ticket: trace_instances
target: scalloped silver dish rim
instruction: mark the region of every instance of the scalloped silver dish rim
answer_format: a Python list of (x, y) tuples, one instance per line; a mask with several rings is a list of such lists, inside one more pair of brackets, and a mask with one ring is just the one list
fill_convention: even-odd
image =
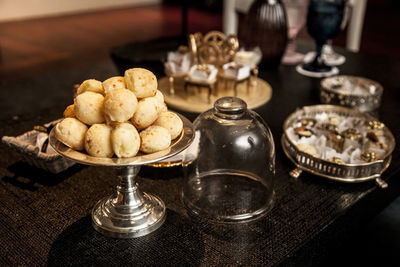
[[(335, 76), (329, 77), (324, 78), (321, 82), (321, 88), (331, 93), (334, 93), (340, 95), (353, 96), (357, 97), (366, 96), (375, 96), (379, 95), (383, 93), (383, 86), (379, 83), (373, 80), (366, 78), (358, 76), (348, 75), (339, 75)], [(338, 92), (337, 90), (330, 88), (332, 87), (327, 84), (333, 80), (338, 80), (336, 79), (360, 80), (361, 82), (368, 83), (372, 85), (376, 86), (377, 91), (373, 94), (369, 94), (363, 95), (353, 94), (350, 92)]]

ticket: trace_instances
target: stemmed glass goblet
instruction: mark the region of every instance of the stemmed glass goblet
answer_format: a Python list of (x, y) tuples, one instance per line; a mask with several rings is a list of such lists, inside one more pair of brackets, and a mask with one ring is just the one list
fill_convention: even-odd
[[(322, 51), (322, 55), (324, 58), (326, 64), (330, 66), (338, 66), (343, 64), (346, 60), (345, 56), (337, 53), (333, 48), (332, 44), (332, 40), (328, 40), (326, 44), (323, 46)], [(352, 11), (352, 5), (349, 0), (346, 0), (345, 9), (343, 19), (340, 28), (341, 31), (343, 31), (350, 20), (350, 15)], [(313, 52), (308, 52), (304, 57), (304, 62), (306, 63), (310, 62), (314, 59), (316, 55), (316, 51), (311, 51)]]
[(309, 0), (282, 0), (285, 7), (288, 25), (288, 43), (284, 54), (282, 60), (281, 59), (282, 64), (291, 65), (297, 64), (303, 61), (304, 55), (300, 53), (296, 52), (296, 38), (300, 30), (302, 29), (306, 22), (307, 11)]
[(316, 43), (316, 56), (312, 62), (303, 64), (298, 66), (297, 69), (303, 75), (314, 77), (324, 77), (334, 75), (338, 73), (338, 68), (329, 66), (324, 61), (322, 54), (322, 47), (326, 44), (327, 40), (332, 39), (339, 33), (344, 13), (345, 0), (311, 0), (309, 6), (307, 18), (307, 29), (310, 35), (312, 36)]

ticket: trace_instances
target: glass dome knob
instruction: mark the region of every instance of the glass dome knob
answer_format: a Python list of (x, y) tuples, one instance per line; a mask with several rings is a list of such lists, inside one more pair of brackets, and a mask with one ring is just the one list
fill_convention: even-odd
[(235, 118), (235, 114), (237, 116), (243, 115), (243, 114), (247, 109), (247, 105), (242, 99), (234, 97), (224, 97), (219, 99), (214, 103), (214, 107), (216, 111), (216, 115), (223, 117), (228, 117), (233, 115)]

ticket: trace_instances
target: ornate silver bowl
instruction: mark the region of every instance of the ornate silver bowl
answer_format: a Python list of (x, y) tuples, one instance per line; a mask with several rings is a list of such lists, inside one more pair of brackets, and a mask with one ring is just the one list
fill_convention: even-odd
[(162, 200), (156, 196), (141, 191), (135, 181), (135, 178), (139, 171), (142, 165), (153, 163), (172, 156), (187, 148), (193, 140), (194, 136), (194, 129), (192, 123), (184, 117), (179, 115), (183, 122), (183, 130), (180, 136), (174, 140), (170, 147), (164, 150), (150, 154), (140, 154), (131, 158), (106, 158), (92, 157), (85, 153), (73, 150), (57, 140), (53, 129), (49, 135), (50, 145), (61, 155), (68, 159), (85, 165), (104, 166), (115, 168), (119, 179), (119, 183), (114, 194), (99, 201), (94, 207), (92, 211), (92, 222), (95, 229), (99, 232), (107, 236), (119, 238), (129, 238), (143, 236), (159, 228), (165, 220), (166, 208)]
[(321, 81), (320, 92), (320, 99), (323, 104), (331, 104), (345, 106), (358, 109), (359, 110), (365, 112), (376, 110), (380, 105), (383, 92), (383, 87), (379, 83), (362, 77), (341, 75), (337, 76), (326, 78)]
[(388, 148), (386, 153), (383, 158), (375, 161), (357, 164), (341, 163), (337, 163), (322, 159), (299, 150), (292, 140), (289, 139), (285, 132), (294, 122), (303, 117), (312, 118), (317, 114), (324, 112), (328, 114), (334, 114), (342, 116), (350, 116), (362, 118), (368, 121), (376, 121), (376, 119), (370, 115), (356, 110), (338, 106), (328, 105), (317, 105), (313, 106), (306, 106), (292, 113), (285, 121), (283, 125), (284, 134), (281, 139), (283, 149), (288, 158), (296, 165), (296, 168), (290, 172), (291, 177), (298, 178), (303, 170), (322, 177), (338, 181), (350, 183), (355, 183), (375, 179), (379, 186), (386, 187), (387, 185), (380, 177), (383, 172), (387, 169), (391, 161), (391, 155), (395, 147), (395, 140), (389, 129), (385, 125), (384, 130), (384, 135), (388, 142)]

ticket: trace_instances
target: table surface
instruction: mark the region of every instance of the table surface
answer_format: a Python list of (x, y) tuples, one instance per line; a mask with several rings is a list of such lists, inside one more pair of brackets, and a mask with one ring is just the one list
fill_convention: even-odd
[[(304, 172), (299, 179), (292, 179), (287, 173), (295, 167), (285, 156), (280, 145), (283, 120), (300, 106), (319, 104), (319, 80), (302, 76), (289, 66), (280, 66), (277, 70), (261, 71), (260, 76), (271, 84), (273, 91), (272, 99), (265, 105), (255, 110), (261, 115), (271, 128), (277, 148), (275, 185), (276, 197), (275, 206), (267, 216), (255, 223), (230, 225), (214, 225), (190, 220), (179, 197), (183, 181), (181, 168), (157, 169), (142, 167), (138, 181), (143, 191), (153, 193), (161, 197), (167, 205), (167, 220), (161, 228), (148, 236), (134, 239), (114, 239), (105, 237), (96, 232), (91, 225), (90, 211), (97, 201), (111, 194), (117, 182), (112, 169), (77, 165), (57, 175), (32, 167), (23, 162), (18, 154), (0, 144), (0, 265), (122, 265), (159, 265), (165, 263), (176, 265), (252, 264), (257, 265), (317, 265), (345, 242), (356, 229), (367, 222), (400, 194), (400, 182), (396, 178), (400, 168), (399, 145), (395, 149), (391, 165), (382, 177), (390, 186), (385, 189), (379, 188), (373, 181), (357, 184), (345, 184), (327, 180)], [(104, 80), (119, 73), (111, 61), (95, 65), (48, 73), (39, 76), (20, 79), (5, 78), (0, 81), (0, 135), (16, 136), (30, 130), (35, 125), (45, 123), (60, 117), (65, 107), (72, 103), (72, 85), (89, 78)], [(398, 78), (400, 74), (400, 63), (388, 58), (381, 58), (363, 54), (356, 54), (339, 50), (346, 55), (347, 61), (340, 69), (342, 74), (363, 76), (380, 82), (384, 88), (383, 100), (378, 116), (391, 130), (396, 139), (400, 141), (400, 111), (398, 107), (400, 96)], [(184, 113), (192, 121), (197, 114)]]

